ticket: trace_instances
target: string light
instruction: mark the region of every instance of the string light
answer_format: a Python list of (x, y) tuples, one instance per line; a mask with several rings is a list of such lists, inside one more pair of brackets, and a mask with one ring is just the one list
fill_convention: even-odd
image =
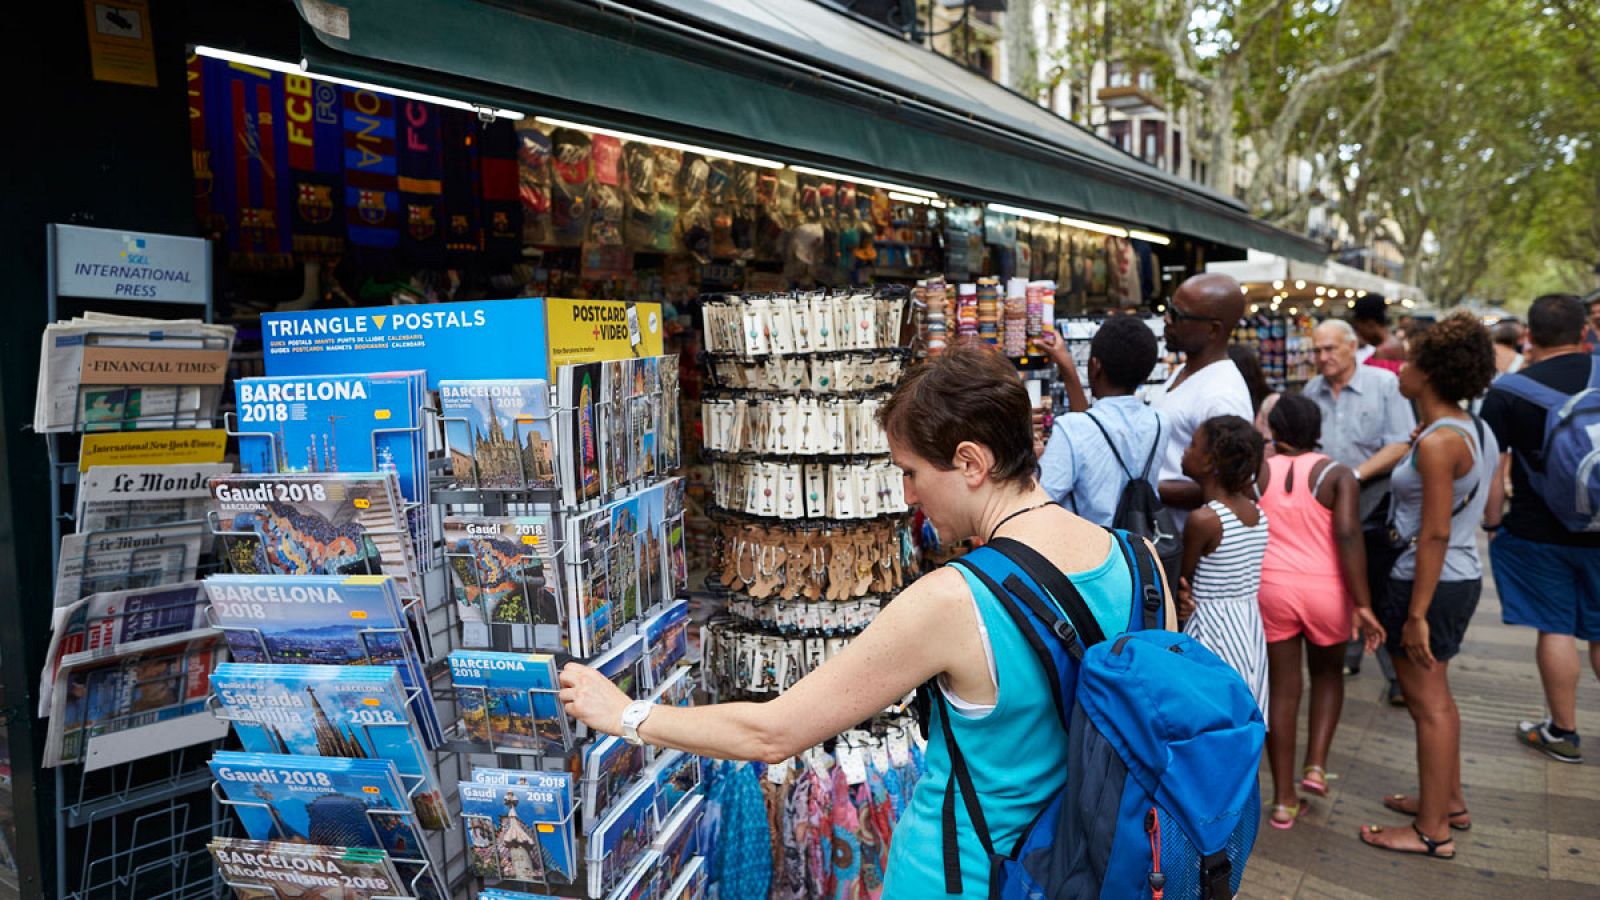
[(304, 61), (296, 63), (201, 45), (193, 49), (197, 55), (240, 65), (336, 84), (354, 89), (384, 93), (397, 97), (432, 103), (441, 106), (472, 112), (487, 111), (498, 117), (516, 121), (525, 118), (523, 113), (449, 98), (311, 72)]

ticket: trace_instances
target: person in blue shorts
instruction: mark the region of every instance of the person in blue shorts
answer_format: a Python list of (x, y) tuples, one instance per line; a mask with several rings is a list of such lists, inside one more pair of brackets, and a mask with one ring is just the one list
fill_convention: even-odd
[[(1600, 533), (1568, 531), (1531, 484), (1529, 470), (1543, 470), (1539, 457), (1545, 436), (1546, 412), (1535, 404), (1512, 395), (1502, 387), (1491, 387), (1480, 413), (1505, 450), (1483, 526), (1491, 532), (1490, 558), (1505, 623), (1530, 627), (1538, 630), (1536, 657), (1549, 714), (1541, 721), (1518, 724), (1520, 742), (1561, 762), (1582, 762), (1576, 715), (1576, 696), (1582, 668), (1575, 640), (1587, 641), (1590, 664), (1600, 678)], [(1530, 364), (1522, 374), (1565, 395), (1577, 394), (1590, 384), (1591, 369), (1600, 359), (1584, 351), (1585, 309), (1574, 295), (1545, 295), (1534, 301), (1529, 313)], [(1503, 487), (1508, 466), (1512, 487), (1509, 510), (1501, 517)]]

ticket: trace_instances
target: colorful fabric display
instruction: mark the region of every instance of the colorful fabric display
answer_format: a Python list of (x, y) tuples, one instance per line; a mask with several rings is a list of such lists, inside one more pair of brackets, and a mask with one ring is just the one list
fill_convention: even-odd
[(520, 255), (522, 231), (522, 208), (518, 197), (517, 138), (513, 122), (503, 118), (496, 118), (482, 126), (479, 159), (479, 186), (481, 203), (484, 253), (493, 260), (504, 262), (514, 260)]
[(345, 246), (346, 224), (343, 214), (344, 139), (341, 95), (338, 86), (299, 75), (286, 75), (284, 82), (284, 118), (286, 125), (288, 153), (287, 159), (293, 199), (292, 234), (294, 252), (319, 256), (339, 254)]
[(209, 58), (203, 60), (203, 87), (207, 144), (211, 149), (212, 211), (220, 216), (224, 227), (224, 242), (235, 265), (253, 268), (284, 267), (292, 262), (289, 226), (291, 202), (289, 181), (280, 170), (287, 140), (283, 117), (275, 114), (284, 106), (283, 75)]
[(388, 94), (360, 89), (342, 88), (344, 134), (345, 196), (347, 232), (350, 242), (359, 251), (382, 254), (399, 248), (401, 215), (398, 187), (398, 161), (394, 97)]
[(524, 241), (530, 244), (548, 244), (552, 240), (550, 164), (552, 145), (549, 137), (531, 117), (517, 123), (515, 127), (518, 145), (518, 192), (523, 211)]
[(441, 205), (447, 254), (452, 263), (469, 263), (481, 247), (477, 154), (478, 126), (475, 114), (464, 110), (442, 109), (440, 113), (444, 168), (444, 191)]
[(407, 99), (400, 102), (399, 188), (405, 223), (402, 244), (408, 258), (424, 265), (441, 265), (444, 261), (444, 235), (440, 223), (444, 167), (442, 136), (440, 118), (441, 108), (418, 100)]
[(551, 135), (553, 147), (552, 158), (552, 215), (554, 243), (564, 246), (578, 246), (587, 235), (590, 216), (589, 192), (592, 172), (592, 143), (587, 133), (569, 128), (557, 128)]

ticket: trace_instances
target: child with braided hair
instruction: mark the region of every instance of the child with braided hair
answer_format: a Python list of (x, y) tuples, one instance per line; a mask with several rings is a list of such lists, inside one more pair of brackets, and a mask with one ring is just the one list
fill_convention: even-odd
[(1244, 679), (1265, 716), (1268, 706), (1268, 675), (1265, 633), (1258, 605), (1261, 568), (1268, 540), (1268, 516), (1254, 503), (1256, 475), (1263, 460), (1263, 440), (1250, 421), (1230, 414), (1205, 420), (1182, 458), (1182, 473), (1200, 485), (1205, 504), (1190, 514), (1185, 525), (1182, 571), (1178, 592), (1179, 617), (1185, 620), (1182, 629), (1236, 669)]

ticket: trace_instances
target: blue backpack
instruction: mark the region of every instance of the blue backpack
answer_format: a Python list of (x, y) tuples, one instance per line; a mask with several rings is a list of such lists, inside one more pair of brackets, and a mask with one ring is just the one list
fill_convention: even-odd
[(1492, 386), (1546, 410), (1546, 420), (1542, 448), (1534, 461), (1540, 464), (1537, 470), (1521, 452), (1516, 454), (1533, 488), (1564, 527), (1573, 532), (1600, 532), (1600, 361), (1591, 356), (1587, 389), (1569, 396), (1518, 372), (1498, 378)]
[(1070, 750), (1060, 790), (1012, 848), (994, 848), (965, 759), (949, 725), (950, 712), (936, 686), (925, 686), (924, 693), (940, 706), (940, 719), (953, 770), (943, 806), (943, 846), (946, 893), (962, 893), (955, 800), (958, 793), (991, 864), (988, 896), (994, 900), (1081, 900), (1085, 898), (1232, 898), (1255, 840), (1260, 801), (1257, 773), (1265, 732), (1262, 715), (1243, 679), (1230, 666), (1189, 636), (1163, 631), (1165, 588), (1145, 541), (1121, 531), (1112, 532), (1133, 574), (1134, 596), (1128, 631), (1109, 643), (1084, 600), (1066, 576), (1033, 549), (1011, 539), (997, 539), (954, 562), (976, 576), (1000, 602), (1044, 667)]

